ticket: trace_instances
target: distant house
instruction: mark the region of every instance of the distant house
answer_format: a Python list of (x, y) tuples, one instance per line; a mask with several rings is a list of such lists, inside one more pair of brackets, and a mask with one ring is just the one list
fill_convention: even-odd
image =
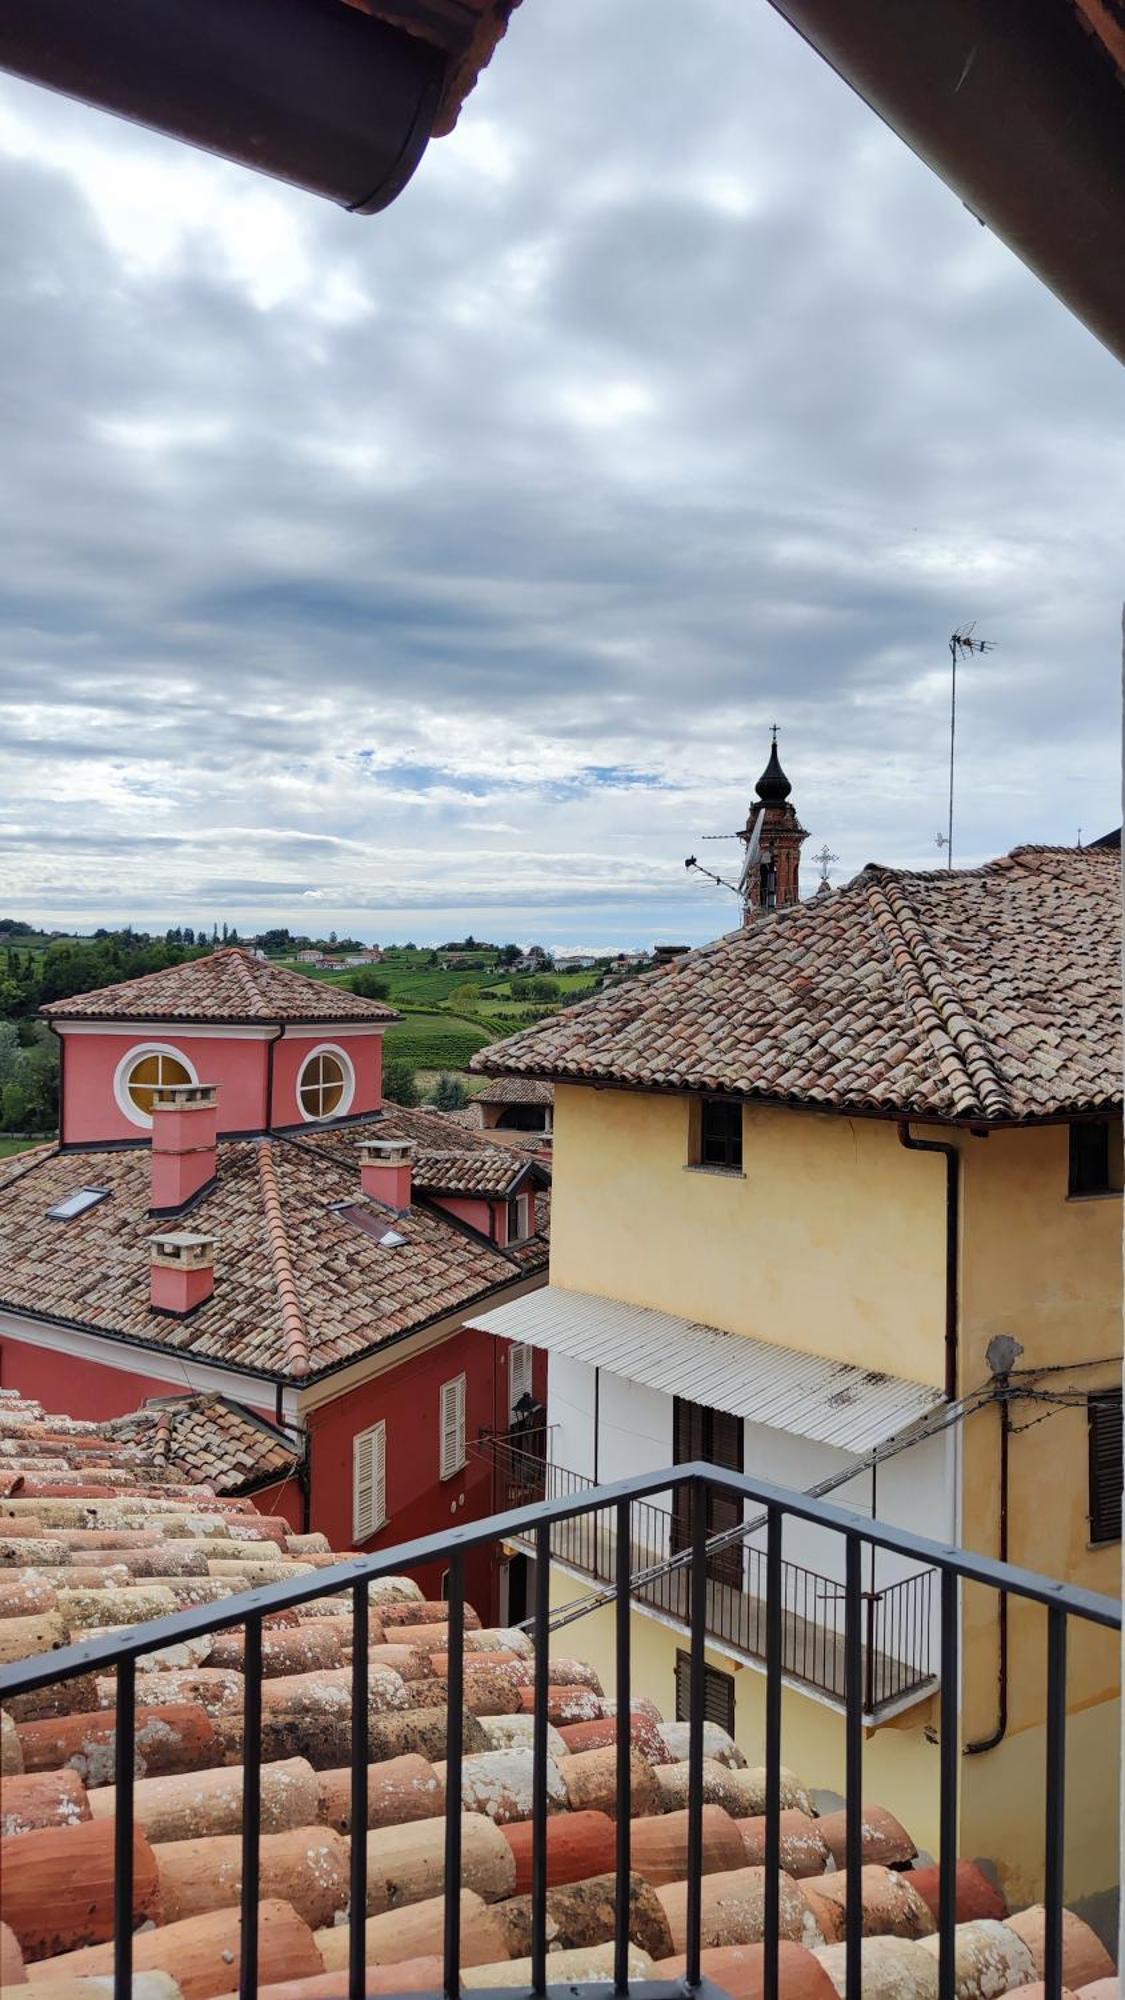
[[(371, 1547), (428, 1533), (493, 1510), (492, 1468), (471, 1449), (480, 1432), (506, 1428), (520, 1394), (544, 1395), (546, 1365), (464, 1328), (469, 1310), (517, 1298), (546, 1277), (547, 1166), (520, 1146), (473, 1132), (435, 1112), (385, 1104), (381, 1086), (383, 1030), (397, 1018), (392, 1008), (232, 948), (51, 1006), (45, 1011), (62, 1044), (62, 1144), (0, 1163), (0, 1378), (8, 1390), (61, 1403), (69, 1416), (98, 1420), (134, 1415), (142, 1399), (183, 1393), (224, 1398), (309, 1443), (301, 1484), (290, 1481), (280, 1508), (298, 1529), (322, 1529), (337, 1547)], [(473, 1594), (486, 1605), (501, 1585), (492, 1555), (473, 1561)]]
[(541, 1080), (516, 1077), (502, 1077), (490, 1083), (474, 1097), (473, 1104), (479, 1108), (481, 1127), (486, 1130), (551, 1133), (553, 1124), (554, 1089), (552, 1084)]
[(302, 949), (296, 955), (297, 963), (319, 965), (323, 962), (323, 954), (317, 949)]
[(599, 961), (596, 955), (575, 953), (555, 956), (555, 967), (558, 972), (573, 972), (592, 969), (597, 965)]

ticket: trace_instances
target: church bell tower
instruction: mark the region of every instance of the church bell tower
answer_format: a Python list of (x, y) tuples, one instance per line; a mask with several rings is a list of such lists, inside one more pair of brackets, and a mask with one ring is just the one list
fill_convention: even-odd
[(776, 725), (773, 727), (770, 758), (755, 788), (756, 794), (740, 837), (746, 845), (739, 887), (742, 900), (742, 922), (747, 925), (763, 914), (798, 902), (800, 849), (808, 835), (790, 801), (792, 787), (779, 762)]

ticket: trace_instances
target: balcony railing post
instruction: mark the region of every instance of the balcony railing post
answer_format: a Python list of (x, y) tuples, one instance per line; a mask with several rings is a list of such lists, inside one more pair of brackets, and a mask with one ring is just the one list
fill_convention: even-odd
[(131, 2000), (133, 1951), (134, 1773), (135, 1751), (135, 1660), (122, 1658), (117, 1667), (115, 1725), (114, 1934), (114, 2000)]
[(460, 1916), (462, 1773), (464, 1718), (464, 1553), (458, 1546), (450, 1554), (447, 1677), (447, 1739), (445, 1848), (444, 1855), (444, 1954), (443, 1985), (447, 2000), (460, 2000)]
[(865, 1593), (865, 1644), (863, 1708), (866, 1714), (873, 1715), (875, 1704), (876, 1615), (876, 1606), (879, 1601), (874, 1590)]
[(957, 1891), (956, 1867), (959, 1844), (958, 1805), (959, 1758), (959, 1610), (957, 1578), (952, 1571), (942, 1572), (941, 1610), (940, 1787), (939, 1865), (939, 1975), (938, 2000), (956, 2000), (955, 1936)]
[(616, 1508), (616, 1851), (614, 1982), (615, 1994), (628, 1995), (631, 1844), (631, 1760), (632, 1738), (631, 1695), (631, 1512), (629, 1501), (622, 1501)]
[(688, 1839), (685, 1982), (689, 1988), (697, 1988), (701, 1980), (701, 1925), (703, 1838), (703, 1744), (707, 1563), (706, 1505), (707, 1483), (697, 1479), (690, 1484), (692, 1533), (691, 1552), (690, 1615)]
[(549, 1598), (551, 1539), (549, 1526), (540, 1523), (535, 1530), (536, 1558), (534, 1624), (533, 1781), (532, 1824), (531, 1955), (532, 1989), (537, 1997), (546, 1994), (546, 1947), (548, 1858), (547, 1853), (547, 1757), (549, 1636)]
[(241, 1860), (241, 1920), (239, 1992), (242, 2000), (255, 2000), (258, 1988), (261, 1795), (262, 1619), (260, 1614), (247, 1617), (244, 1630), (243, 1764)]
[(369, 1690), (369, 1597), (367, 1583), (356, 1586), (352, 1594), (351, 1765), (349, 1943), (349, 2000), (363, 2000), (366, 1989), (367, 1853), (369, 1729), (368, 1724)]
[(779, 1509), (771, 1506), (768, 1517), (766, 1579), (766, 1801), (764, 1931), (764, 2000), (778, 2000), (779, 1982), (780, 1876), (780, 1801), (783, 1595), (782, 1591), (782, 1515)]
[(857, 1533), (846, 1534), (845, 1648), (846, 1818), (845, 1852), (846, 1878), (846, 1920), (845, 1939), (847, 2000), (862, 2000), (862, 1755), (863, 1729), (862, 1590), (862, 1540)]
[(1059, 2000), (1062, 1992), (1062, 1934), (1065, 1819), (1066, 1695), (1067, 1669), (1067, 1612), (1057, 1605), (1048, 1609), (1047, 1652), (1047, 1731), (1045, 1787), (1045, 1912), (1044, 1979), (1046, 2000)]

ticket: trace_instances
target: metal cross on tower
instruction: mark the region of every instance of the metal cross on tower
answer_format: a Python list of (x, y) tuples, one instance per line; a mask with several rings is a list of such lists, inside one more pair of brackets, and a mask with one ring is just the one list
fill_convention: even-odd
[(826, 841), (820, 851), (812, 855), (812, 859), (818, 866), (820, 870), (820, 884), (824, 887), (829, 887), (830, 866), (839, 860), (839, 856), (830, 850)]

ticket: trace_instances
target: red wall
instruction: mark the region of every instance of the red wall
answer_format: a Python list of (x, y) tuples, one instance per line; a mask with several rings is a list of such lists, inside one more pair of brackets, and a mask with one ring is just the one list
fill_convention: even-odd
[[(387, 1525), (362, 1546), (365, 1551), (388, 1550), (404, 1542), (489, 1516), (493, 1509), (493, 1482), (488, 1459), (472, 1449), (481, 1431), (506, 1427), (508, 1421), (506, 1343), (472, 1330), (460, 1330), (434, 1348), (349, 1391), (311, 1414), (311, 1527), (323, 1531), (336, 1550), (352, 1547), (352, 1439), (380, 1419), (386, 1422)], [(467, 1467), (447, 1482), (439, 1478), (439, 1392), (442, 1384), (465, 1372)], [(466, 1595), (487, 1622), (495, 1617), (495, 1555), (487, 1548), (466, 1554)], [(440, 1597), (443, 1561), (410, 1570), (429, 1597)], [(545, 1397), (546, 1357), (536, 1356), (536, 1391)]]
[(111, 1368), (90, 1360), (24, 1342), (0, 1333), (0, 1385), (42, 1403), (46, 1411), (96, 1421), (135, 1412), (147, 1398), (175, 1393), (176, 1384), (131, 1370)]
[[(259, 1131), (267, 1124), (268, 1039), (192, 1035), (190, 1028), (169, 1027), (150, 1034), (113, 1032), (65, 1035), (64, 1143), (87, 1143), (123, 1139), (142, 1141), (148, 1137), (150, 1128), (133, 1123), (119, 1108), (113, 1091), (117, 1065), (132, 1049), (158, 1043), (182, 1054), (201, 1083), (218, 1086), (218, 1132)], [(295, 1086), (300, 1067), (312, 1050), (325, 1042), (343, 1048), (352, 1061), (357, 1083), (348, 1115), (373, 1112), (381, 1107), (382, 1036), (353, 1034), (327, 1026), (277, 1041), (274, 1051), (273, 1125), (302, 1123)]]
[(287, 1520), (295, 1534), (304, 1533), (304, 1499), (299, 1483), (295, 1476), (273, 1486), (256, 1491), (251, 1497), (257, 1510), (265, 1516), (281, 1516)]

